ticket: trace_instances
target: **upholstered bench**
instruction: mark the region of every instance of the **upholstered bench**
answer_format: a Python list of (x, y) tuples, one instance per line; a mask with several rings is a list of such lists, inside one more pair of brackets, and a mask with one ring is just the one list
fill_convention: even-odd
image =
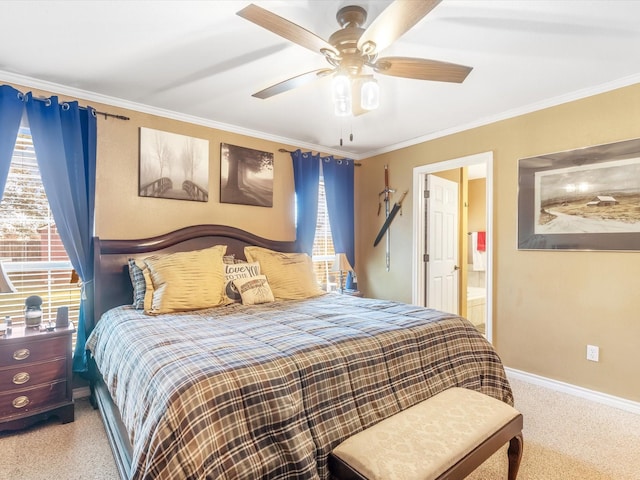
[(476, 391), (460, 388), (450, 388), (416, 405), (398, 413), (348, 438), (334, 449), (329, 457), (329, 467), (333, 477), (342, 480), (358, 479), (377, 480), (428, 480), (463, 479), (508, 442), (509, 480), (516, 480), (522, 453), (522, 437), (523, 417), (517, 410), (503, 402)]

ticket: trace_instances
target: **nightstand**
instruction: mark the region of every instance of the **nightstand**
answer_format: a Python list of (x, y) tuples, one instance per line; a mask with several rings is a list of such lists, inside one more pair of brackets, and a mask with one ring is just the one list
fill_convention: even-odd
[(75, 330), (73, 324), (69, 323), (68, 327), (55, 328), (51, 331), (41, 331), (36, 328), (14, 327), (11, 335), (0, 337), (0, 431), (20, 429), (55, 415), (65, 424), (74, 421), (74, 404), (72, 394), (72, 335)]

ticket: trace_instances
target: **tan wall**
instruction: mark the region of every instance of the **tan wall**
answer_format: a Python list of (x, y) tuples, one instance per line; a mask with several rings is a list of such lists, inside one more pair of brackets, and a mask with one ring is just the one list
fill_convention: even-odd
[(469, 232), (486, 231), (486, 178), (468, 180), (468, 196), (467, 219), (468, 223), (467, 227), (467, 231), (461, 233), (469, 238), (462, 240), (467, 242), (468, 250), (466, 257), (469, 264), (472, 263), (471, 236), (466, 234)]
[[(368, 296), (411, 302), (412, 272), (412, 168), (487, 151), (494, 153), (494, 271), (493, 288), (494, 342), (506, 366), (640, 402), (640, 377), (637, 373), (640, 362), (640, 296), (638, 292), (638, 273), (640, 269), (640, 254), (636, 252), (604, 252), (518, 251), (516, 247), (517, 221), (517, 160), (521, 158), (640, 137), (640, 84), (455, 134), (364, 160), (355, 181), (358, 198), (356, 216), (356, 241), (359, 287)], [(389, 165), (391, 187), (398, 190), (411, 189), (403, 206), (404, 215), (395, 219), (391, 229), (391, 271), (385, 271), (384, 244), (373, 249), (372, 242), (382, 221), (372, 207), (382, 186), (384, 164)], [(600, 363), (585, 360), (587, 343), (600, 346)]]
[(470, 232), (479, 231), (486, 231), (486, 179), (474, 179), (468, 181), (468, 226)]
[[(224, 224), (243, 229), (264, 237), (277, 240), (295, 240), (293, 171), (290, 153), (277, 152), (280, 147), (293, 151), (294, 147), (202, 126), (79, 99), (81, 105), (90, 105), (98, 110), (130, 117), (128, 121), (98, 116), (98, 128), (95, 232), (99, 237), (118, 239), (142, 238), (161, 234), (186, 226), (197, 224)], [(209, 202), (198, 202), (142, 197), (138, 195), (139, 127), (145, 127), (209, 140)], [(271, 208), (220, 203), (220, 143), (227, 143), (274, 153), (274, 171), (273, 204)], [(55, 93), (36, 90), (27, 86), (13, 85), (22, 92), (33, 91), (35, 95), (49, 96)], [(60, 100), (77, 100), (60, 95)]]
[[(640, 297), (637, 293), (637, 274), (640, 270), (639, 253), (593, 252), (536, 252), (516, 251), (517, 162), (518, 158), (640, 137), (640, 84), (604, 94), (452, 135), (368, 159), (356, 171), (356, 246), (359, 287), (368, 296), (411, 302), (412, 222), (412, 168), (486, 151), (494, 151), (494, 342), (507, 366), (634, 400), (640, 401), (640, 381), (636, 371), (640, 361), (640, 318)], [(272, 239), (290, 240), (295, 237), (292, 169), (289, 155), (276, 150), (293, 147), (133, 111), (88, 102), (100, 110), (130, 116), (130, 121), (99, 118), (96, 217), (96, 233), (104, 238), (132, 238), (156, 235), (184, 226), (202, 223), (229, 224)], [(207, 139), (210, 143), (210, 201), (205, 203), (137, 197), (139, 130), (141, 126)], [(220, 142), (274, 152), (274, 207), (267, 208), (219, 203)], [(373, 249), (373, 241), (384, 219), (376, 215), (379, 192), (383, 189), (384, 165), (389, 164), (391, 188), (410, 191), (403, 205), (403, 215), (395, 217), (391, 231), (391, 271), (385, 270), (384, 241)], [(601, 361), (596, 363), (585, 361), (585, 344), (600, 345)], [(34, 90), (17, 84), (21, 91)]]
[[(231, 225), (264, 237), (279, 240), (295, 240), (294, 213), (294, 189), (292, 164), (290, 154), (277, 151), (280, 147), (293, 148), (264, 140), (136, 112), (126, 111), (121, 114), (129, 116), (131, 121), (98, 120), (98, 159), (96, 197), (96, 233), (103, 238), (137, 238), (164, 233), (184, 226), (209, 223)], [(141, 197), (137, 196), (138, 181), (139, 127), (146, 127), (209, 140), (209, 202), (197, 202)], [(220, 143), (227, 143), (274, 153), (273, 208), (252, 206), (220, 203)]]

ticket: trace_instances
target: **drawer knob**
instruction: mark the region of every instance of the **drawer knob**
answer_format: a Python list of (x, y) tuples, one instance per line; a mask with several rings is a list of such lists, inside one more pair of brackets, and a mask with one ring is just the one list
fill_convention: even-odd
[(13, 376), (13, 383), (17, 385), (21, 385), (28, 382), (30, 380), (30, 376), (28, 372), (19, 372)]
[(28, 358), (30, 354), (30, 350), (26, 348), (25, 348), (14, 351), (13, 356), (14, 359), (19, 361), (24, 360)]
[(16, 407), (17, 409), (26, 407), (30, 402), (28, 397), (26, 396), (19, 396), (14, 399), (12, 403), (15, 409)]

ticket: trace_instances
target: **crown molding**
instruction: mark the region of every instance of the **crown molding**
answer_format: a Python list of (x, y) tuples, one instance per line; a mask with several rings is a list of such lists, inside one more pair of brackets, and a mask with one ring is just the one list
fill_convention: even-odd
[(130, 101), (68, 86), (0, 70), (0, 78), (3, 82), (7, 82), (29, 88), (33, 88), (84, 100), (90, 102), (95, 102), (110, 106), (122, 108), (142, 113), (154, 115), (179, 121), (270, 141), (275, 143), (294, 146), (298, 148), (307, 149), (338, 156), (354, 158), (342, 151), (333, 150), (323, 146), (303, 142), (293, 139), (269, 134), (264, 132), (252, 130), (235, 125), (223, 123), (200, 117), (185, 114), (140, 103)]
[(200, 117), (188, 115), (173, 111), (150, 106), (73, 87), (0, 70), (0, 79), (11, 83), (52, 92), (99, 103), (176, 120), (184, 122), (262, 139), (282, 144), (295, 146), (328, 154), (347, 157), (357, 161), (408, 147), (464, 131), (578, 100), (635, 84), (640, 83), (640, 74), (636, 74), (613, 81), (579, 90), (483, 118), (447, 129), (441, 130), (357, 155), (319, 145), (302, 142), (294, 139), (268, 134), (264, 132), (247, 129), (239, 126), (214, 121)]
[(464, 131), (498, 122), (504, 120), (578, 100), (621, 88), (640, 83), (640, 74), (635, 74), (617, 80), (579, 90), (555, 97), (547, 99), (483, 118), (447, 129), (441, 130), (382, 148), (370, 151), (363, 154), (357, 160), (374, 156), (408, 147)]

